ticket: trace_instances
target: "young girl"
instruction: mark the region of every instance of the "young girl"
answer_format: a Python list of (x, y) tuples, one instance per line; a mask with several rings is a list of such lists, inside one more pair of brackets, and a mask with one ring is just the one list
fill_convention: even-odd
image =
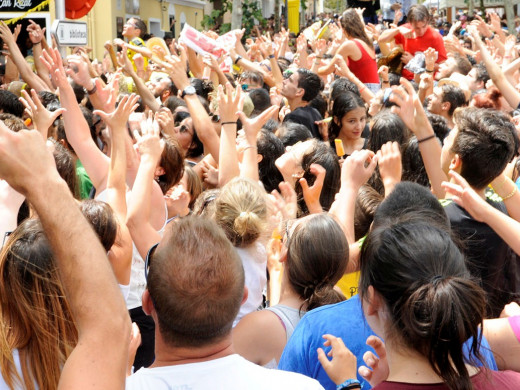
[(242, 305), (234, 323), (234, 327), (244, 315), (256, 310), (263, 304), (263, 291), (267, 283), (266, 272), (267, 256), (264, 245), (260, 243), (259, 238), (263, 235), (267, 216), (267, 208), (265, 191), (256, 183), (251, 180), (243, 178), (235, 178), (222, 187), (221, 192), (215, 202), (215, 221), (222, 227), (228, 238), (235, 247), (243, 263), (245, 274), (245, 284), (248, 289), (248, 298)]
[(333, 119), (330, 124), (329, 131), (329, 142), (334, 149), (335, 139), (340, 139), (343, 143), (344, 150), (347, 156), (352, 154), (356, 150), (366, 149), (368, 143), (367, 139), (362, 137), (363, 130), (365, 129), (367, 116), (365, 106), (363, 100), (357, 95), (351, 92), (345, 92), (337, 97), (334, 101), (332, 111)]
[(328, 214), (316, 214), (285, 224), (286, 228), (284, 234), (280, 260), (283, 264), (282, 294), (278, 304), (261, 311), (250, 313), (239, 322), (233, 333), (233, 341), (237, 352), (252, 362), (272, 368), (276, 367), (286, 343), (300, 319), (306, 312), (317, 307), (342, 301), (344, 297), (334, 290), (334, 286), (344, 273), (348, 262), (348, 244), (340, 225)]
[[(414, 389), (423, 388), (444, 390), (499, 389), (517, 389), (520, 384), (520, 374), (510, 371), (495, 372), (483, 367), (477, 367), (475, 361), (464, 359), (463, 344), (471, 337), (470, 350), (472, 356), (480, 357), (479, 350), (481, 337), (479, 329), (482, 325), (486, 309), (485, 292), (471, 278), (463, 255), (452, 240), (449, 232), (424, 221), (408, 216), (396, 222), (384, 223), (369, 234), (363, 246), (361, 258), (361, 275), (359, 287), (365, 317), (371, 328), (385, 340), (389, 374), (375, 389)], [(348, 356), (348, 363), (336, 361), (329, 362), (323, 351), (319, 351), (319, 358), (328, 374), (338, 384), (338, 388), (360, 388), (355, 377), (356, 358), (335, 338), (327, 334), (327, 345), (333, 344), (333, 357)], [(341, 371), (344, 375), (336, 375)]]

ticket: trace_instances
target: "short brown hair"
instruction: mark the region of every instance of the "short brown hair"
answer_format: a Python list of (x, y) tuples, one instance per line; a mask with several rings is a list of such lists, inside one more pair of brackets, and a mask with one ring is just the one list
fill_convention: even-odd
[(162, 337), (167, 344), (178, 347), (191, 346), (195, 347), (207, 345), (217, 342), (229, 334), (232, 328), (232, 324), (239, 310), (244, 292), (244, 270), (239, 256), (223, 232), (214, 221), (193, 216), (189, 216), (171, 224), (156, 251), (151, 262), (148, 279), (148, 288), (158, 319), (158, 324)]

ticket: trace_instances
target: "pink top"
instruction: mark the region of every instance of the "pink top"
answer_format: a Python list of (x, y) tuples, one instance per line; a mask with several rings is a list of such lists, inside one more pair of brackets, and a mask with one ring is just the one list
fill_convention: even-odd
[(374, 83), (379, 84), (380, 82), (378, 74), (378, 70), (376, 60), (370, 56), (362, 44), (355, 39), (352, 40), (361, 51), (361, 57), (357, 62), (349, 58), (348, 66), (353, 73), (361, 82), (366, 83)]
[(520, 315), (518, 316), (508, 317), (509, 323), (513, 331), (513, 332), (520, 343)]

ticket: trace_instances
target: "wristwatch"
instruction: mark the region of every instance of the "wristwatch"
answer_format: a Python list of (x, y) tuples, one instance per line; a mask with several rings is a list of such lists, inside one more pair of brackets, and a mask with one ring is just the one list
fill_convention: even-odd
[(196, 93), (196, 91), (194, 87), (190, 85), (191, 86), (187, 86), (183, 91), (181, 95), (181, 98), (183, 98), (187, 95), (195, 95)]

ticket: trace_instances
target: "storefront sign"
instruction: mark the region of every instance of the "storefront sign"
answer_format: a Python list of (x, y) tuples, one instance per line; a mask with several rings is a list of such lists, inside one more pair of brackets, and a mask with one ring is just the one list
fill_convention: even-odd
[[(38, 6), (41, 2), (41, 0), (0, 0), (0, 12), (24, 12), (29, 10), (34, 7)], [(38, 11), (44, 12), (49, 10), (48, 1), (43, 8)]]

